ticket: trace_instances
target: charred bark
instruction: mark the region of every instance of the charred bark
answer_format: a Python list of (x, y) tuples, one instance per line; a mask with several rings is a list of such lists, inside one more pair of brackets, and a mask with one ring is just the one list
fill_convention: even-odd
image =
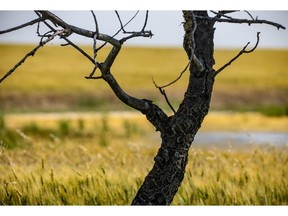
[[(215, 76), (228, 66), (243, 54), (253, 52), (257, 47), (259, 40), (259, 33), (257, 33), (257, 44), (250, 50), (246, 49), (249, 43), (231, 60), (215, 72), (213, 68), (214, 62), (213, 56), (214, 48), (214, 22), (257, 24), (264, 23), (278, 28), (285, 29), (282, 25), (270, 21), (255, 19), (247, 12), (251, 19), (236, 19), (226, 15), (234, 11), (221, 11), (217, 12), (211, 11), (217, 16), (209, 17), (207, 11), (183, 11), (184, 23), (183, 22), (184, 32), (183, 47), (187, 54), (189, 62), (178, 78), (164, 87), (155, 85), (165, 97), (167, 102), (175, 114), (168, 117), (165, 112), (151, 101), (146, 99), (140, 99), (127, 94), (121, 87), (115, 78), (112, 73), (111, 68), (123, 45), (128, 40), (138, 37), (153, 37), (152, 32), (145, 30), (148, 18), (148, 11), (146, 11), (145, 20), (141, 31), (129, 32), (125, 31), (124, 27), (135, 18), (138, 12), (124, 25), (118, 12), (116, 14), (121, 27), (119, 31), (112, 36), (100, 33), (96, 17), (93, 11), (91, 11), (94, 19), (96, 30), (92, 31), (68, 24), (54, 14), (48, 11), (35, 11), (39, 18), (8, 30), (0, 31), (0, 35), (38, 23), (37, 34), (41, 39), (38, 46), (28, 53), (10, 70), (0, 79), (0, 83), (12, 74), (28, 57), (32, 56), (42, 47), (57, 36), (65, 41), (77, 50), (89, 60), (93, 65), (93, 69), (87, 79), (102, 79), (107, 82), (117, 97), (125, 104), (143, 113), (150, 122), (161, 133), (162, 142), (159, 150), (154, 160), (154, 166), (148, 174), (132, 202), (132, 205), (168, 205), (172, 202), (175, 195), (183, 180), (188, 159), (188, 152), (196, 134), (209, 110), (214, 81)], [(164, 88), (176, 82), (189, 67), (190, 74), (188, 87), (185, 93), (184, 98), (177, 111), (174, 110), (169, 101), (165, 92)], [(76, 34), (85, 37), (93, 39), (93, 46), (94, 58), (67, 38), (72, 34)], [(103, 63), (97, 61), (97, 52), (103, 48), (108, 43), (113, 46)], [(40, 22), (50, 29), (44, 34), (39, 33)], [(114, 38), (121, 30), (126, 36), (120, 39)], [(101, 40), (105, 43), (97, 48), (97, 40)], [(100, 70), (100, 76), (95, 76), (96, 68)], [(60, 26), (63, 29), (57, 30)]]
[(185, 33), (183, 45), (190, 61), (190, 78), (188, 87), (184, 99), (175, 115), (169, 117), (165, 123), (166, 127), (161, 130), (162, 144), (154, 160), (154, 166), (145, 179), (131, 205), (168, 205), (172, 202), (175, 195), (183, 180), (188, 159), (188, 151), (201, 124), (208, 112), (209, 108), (215, 73), (212, 67), (214, 63), (213, 56), (213, 37), (214, 33), (213, 22), (204, 20), (199, 20), (193, 16), (195, 15), (208, 16), (206, 12), (196, 12), (184, 11), (183, 14), (185, 20), (184, 27)]

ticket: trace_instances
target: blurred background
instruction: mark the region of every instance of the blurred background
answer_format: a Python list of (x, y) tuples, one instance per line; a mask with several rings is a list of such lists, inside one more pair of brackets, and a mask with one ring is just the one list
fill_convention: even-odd
[[(84, 78), (93, 71), (93, 65), (80, 53), (70, 46), (60, 46), (63, 42), (58, 38), (43, 47), (0, 84), (0, 163), (1, 179), (0, 194), (0, 204), (44, 204), (49, 205), (82, 204), (126, 205), (130, 203), (142, 181), (153, 163), (153, 159), (161, 142), (160, 136), (141, 113), (136, 112), (119, 101), (104, 80), (88, 80)], [(214, 88), (210, 111), (193, 143), (185, 181), (174, 201), (175, 205), (232, 204), (249, 205), (262, 204), (269, 205), (287, 204), (288, 154), (287, 146), (288, 132), (288, 31), (263, 24), (256, 25), (217, 23), (215, 27), (214, 69), (217, 70), (235, 56), (249, 41), (251, 49), (256, 41), (256, 32), (261, 31), (258, 48), (252, 53), (243, 55), (217, 77)], [(112, 72), (127, 93), (137, 97), (152, 100), (169, 114), (173, 114), (164, 98), (154, 86), (152, 77), (158, 85), (164, 85), (176, 79), (188, 63), (185, 51), (182, 49), (183, 31), (181, 11), (161, 11), (151, 10), (146, 28), (154, 34), (152, 38), (133, 38), (124, 45), (112, 68)], [(0, 35), (0, 77), (4, 76), (18, 62), (39, 43), (40, 39), (37, 35), (37, 24), (9, 33)], [(94, 31), (95, 25), (91, 11), (58, 11), (53, 12), (67, 23)], [(0, 31), (25, 23), (38, 17), (33, 11), (21, 11), (0, 11)], [(96, 11), (100, 33), (114, 35), (121, 27), (114, 11)], [(184, 97), (189, 75), (187, 71), (178, 82), (165, 89), (171, 103), (176, 110)], [(288, 28), (288, 11), (249, 11), (252, 16), (282, 24)], [(68, 38), (93, 57), (93, 40), (72, 35)], [(145, 11), (139, 11), (136, 17), (125, 27), (126, 31), (140, 30), (144, 23)], [(130, 20), (138, 11), (119, 11), (123, 23)], [(109, 45), (98, 52), (97, 59), (101, 62), (111, 49)], [(251, 18), (247, 12), (242, 11), (230, 14), (239, 18)], [(47, 32), (47, 28), (40, 24), (39, 32), (43, 34)], [(120, 34), (115, 38), (121, 38), (124, 34)]]

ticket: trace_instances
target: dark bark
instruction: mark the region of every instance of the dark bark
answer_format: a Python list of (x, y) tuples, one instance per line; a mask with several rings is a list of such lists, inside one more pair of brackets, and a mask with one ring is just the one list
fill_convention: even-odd
[[(215, 73), (212, 67), (214, 63), (213, 56), (213, 37), (214, 33), (213, 22), (204, 20), (192, 19), (193, 13), (189, 11), (183, 13), (185, 21), (184, 25), (185, 33), (183, 45), (187, 53), (188, 58), (191, 60), (189, 84), (184, 99), (175, 115), (168, 118), (165, 123), (165, 127), (161, 131), (162, 143), (157, 155), (154, 159), (155, 163), (152, 169), (147, 176), (144, 181), (131, 205), (168, 205), (172, 202), (175, 195), (183, 180), (188, 159), (188, 152), (191, 145), (198, 130), (201, 126), (202, 121), (208, 112), (214, 80)], [(199, 62), (193, 62), (192, 53), (204, 67), (198, 67)], [(206, 12), (193, 12), (202, 16), (208, 16)], [(194, 36), (192, 36), (193, 30), (193, 25), (196, 26)]]
[[(95, 66), (91, 74), (85, 78), (90, 79), (102, 79), (107, 82), (117, 97), (125, 104), (143, 113), (161, 134), (162, 142), (159, 151), (154, 159), (155, 163), (152, 169), (148, 174), (132, 202), (132, 205), (168, 205), (172, 202), (175, 195), (183, 180), (188, 159), (188, 152), (196, 134), (209, 110), (211, 97), (215, 76), (244, 53), (249, 53), (255, 50), (259, 41), (259, 33), (257, 33), (257, 44), (250, 50), (246, 50), (249, 43), (240, 51), (238, 55), (231, 60), (217, 71), (213, 70), (214, 61), (213, 57), (214, 47), (213, 41), (214, 37), (214, 22), (245, 23), (251, 24), (264, 23), (278, 28), (286, 29), (282, 25), (268, 21), (255, 19), (248, 13), (252, 20), (242, 19), (235, 19), (224, 14), (234, 12), (232, 11), (226, 11), (212, 12), (217, 15), (214, 17), (209, 17), (206, 11), (183, 11), (184, 23), (184, 32), (183, 47), (187, 54), (189, 62), (185, 69), (176, 80), (165, 86), (160, 87), (155, 85), (165, 97), (167, 102), (175, 114), (169, 117), (162, 110), (150, 100), (136, 98), (126, 93), (121, 87), (111, 72), (111, 68), (123, 45), (126, 41), (136, 37), (152, 37), (151, 31), (145, 30), (148, 18), (148, 10), (146, 13), (145, 21), (141, 31), (135, 32), (127, 32), (123, 29), (130, 21), (134, 19), (138, 12), (124, 25), (117, 11), (116, 12), (121, 28), (113, 37), (99, 32), (97, 20), (95, 15), (92, 10), (92, 13), (97, 31), (92, 31), (84, 29), (68, 24), (54, 14), (48, 11), (35, 11), (39, 18), (19, 26), (0, 32), (2, 34), (22, 28), (37, 23), (43, 23), (51, 30), (43, 35), (38, 34), (41, 38), (39, 45), (36, 47), (0, 79), (0, 83), (4, 80), (30, 56), (34, 55), (38, 49), (57, 36), (64, 40), (84, 55)], [(188, 86), (184, 98), (176, 112), (170, 104), (164, 89), (178, 80), (189, 66), (190, 75)], [(94, 58), (91, 57), (67, 38), (72, 34), (76, 34), (93, 39)], [(97, 62), (97, 52), (108, 43), (112, 44), (112, 48), (103, 63)], [(121, 31), (128, 35), (119, 40), (114, 37)], [(98, 48), (96, 46), (97, 39), (106, 42)], [(55, 26), (62, 27), (62, 30), (58, 30), (46, 21), (52, 22)], [(94, 76), (96, 69), (100, 69), (101, 76)]]

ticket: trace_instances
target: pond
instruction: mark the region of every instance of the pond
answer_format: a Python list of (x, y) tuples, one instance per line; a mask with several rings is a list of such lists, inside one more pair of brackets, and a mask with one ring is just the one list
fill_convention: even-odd
[(219, 143), (226, 144), (267, 144), (281, 146), (288, 145), (288, 133), (280, 132), (199, 132), (196, 136), (194, 142), (196, 144), (215, 144)]

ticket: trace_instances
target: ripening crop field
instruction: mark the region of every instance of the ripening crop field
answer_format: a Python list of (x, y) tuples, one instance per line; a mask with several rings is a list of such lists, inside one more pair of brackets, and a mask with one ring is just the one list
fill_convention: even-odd
[[(4, 82), (0, 86), (0, 205), (129, 205), (146, 175), (153, 165), (153, 159), (160, 145), (160, 136), (144, 117), (133, 112), (117, 100), (105, 82), (100, 80), (86, 80), (85, 78), (93, 69), (92, 65), (80, 54), (68, 47), (49, 46), (40, 50), (34, 57), (30, 58)], [(288, 146), (271, 144), (264, 145), (250, 144), (207, 145), (201, 144), (191, 146), (185, 178), (172, 204), (177, 205), (288, 205)], [(212, 111), (207, 116), (201, 128), (202, 131), (246, 131), (278, 132), (287, 133), (288, 123), (288, 50), (258, 50), (248, 55), (244, 55), (216, 79), (211, 107)], [(152, 77), (159, 85), (166, 84), (175, 79), (184, 68), (188, 61), (183, 50), (176, 48), (150, 48), (128, 47), (123, 49), (111, 70), (125, 91), (137, 97), (150, 99), (166, 110), (170, 110), (152, 81)], [(0, 73), (1, 77), (21, 59), (34, 46), (0, 45)], [(165, 91), (176, 109), (186, 89), (188, 72), (177, 83)], [(237, 54), (237, 50), (215, 50), (216, 70)], [(98, 56), (102, 60), (109, 50), (105, 49)], [(83, 47), (88, 52), (93, 54), (91, 48)]]
[[(53, 111), (80, 110), (84, 111), (91, 110), (108, 110), (129, 109), (117, 100), (108, 86), (103, 80), (88, 80), (83, 78), (91, 73), (93, 65), (78, 52), (70, 47), (48, 46), (38, 51), (33, 58), (31, 57), (6, 80), (0, 86), (0, 108), (6, 112), (41, 111), (49, 112)], [(227, 110), (260, 111), (272, 109), (285, 113), (288, 109), (288, 75), (287, 71), (288, 65), (288, 50), (258, 50), (248, 55), (244, 55), (219, 75), (216, 79), (211, 106), (212, 110)], [(124, 90), (128, 93), (137, 97), (150, 99), (165, 109), (169, 109), (163, 97), (155, 87), (152, 81), (152, 77), (158, 85), (164, 85), (176, 79), (188, 63), (184, 50), (180, 48), (161, 48), (123, 47), (112, 68), (112, 72)], [(0, 73), (1, 77), (15, 65), (34, 46), (22, 45), (0, 45)], [(172, 86), (165, 89), (168, 96), (173, 106), (177, 108), (182, 99), (187, 86), (188, 75), (187, 71), (179, 81)], [(239, 50), (215, 50), (215, 71), (237, 54)], [(100, 63), (109, 51), (109, 47), (100, 51), (98, 56)], [(88, 53), (93, 54), (91, 47), (81, 47)]]
[[(152, 167), (154, 157), (160, 144), (159, 134), (138, 115), (120, 115), (115, 116), (107, 114), (97, 116), (94, 120), (84, 118), (44, 120), (33, 121), (33, 117), (18, 124), (16, 119), (10, 118), (2, 118), (0, 132), (1, 141), (0, 164), (0, 204), (5, 205), (129, 205), (147, 173)], [(177, 205), (288, 205), (288, 146), (247, 144), (239, 145), (230, 143), (226, 145), (192, 145), (190, 151), (186, 174), (183, 182), (172, 204)], [(209, 117), (202, 128), (211, 130), (204, 125), (215, 121)], [(270, 117), (263, 117), (263, 121), (274, 122)], [(282, 128), (288, 121), (282, 120)], [(224, 122), (223, 129), (227, 129)], [(228, 118), (222, 115), (222, 119)], [(248, 123), (255, 127), (252, 122)]]

